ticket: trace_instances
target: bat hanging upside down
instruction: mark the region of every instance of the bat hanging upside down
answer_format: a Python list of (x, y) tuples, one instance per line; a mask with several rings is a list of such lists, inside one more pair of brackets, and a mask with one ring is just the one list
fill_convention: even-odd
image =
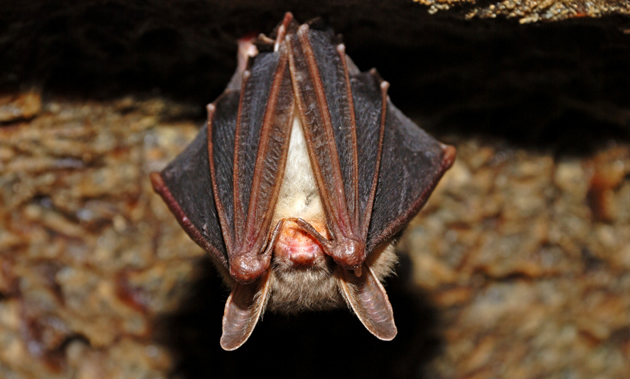
[(316, 20), (299, 26), (289, 12), (270, 39), (262, 34), (253, 41), (240, 41), (238, 68), (224, 93), (208, 107), (208, 121), (194, 141), (160, 173), (151, 173), (154, 190), (160, 194), (189, 236), (208, 252), (232, 291), (225, 306), (221, 346), (226, 350), (235, 350), (247, 340), (265, 309), (288, 313), (335, 308), (347, 304), (371, 333), (383, 340), (392, 340), (397, 333), (391, 305), (380, 281), (391, 273), (396, 262), (393, 239), (420, 210), (440, 178), (455, 160), (455, 149), (433, 139), (395, 108), (387, 96), (388, 85), (375, 71), (361, 72), (345, 53), (345, 47), (331, 30)]

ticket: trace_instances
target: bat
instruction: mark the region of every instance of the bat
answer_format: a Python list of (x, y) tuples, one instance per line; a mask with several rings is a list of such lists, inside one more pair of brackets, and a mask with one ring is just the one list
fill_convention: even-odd
[(154, 189), (163, 199), (188, 235), (209, 254), (231, 291), (224, 310), (221, 345), (224, 350), (236, 350), (247, 340), (264, 311), (294, 313), (306, 310), (323, 310), (347, 305), (371, 333), (381, 340), (392, 340), (397, 333), (391, 305), (381, 281), (392, 273), (397, 261), (394, 246), (395, 237), (421, 209), (439, 180), (455, 159), (455, 148), (438, 142), (401, 113), (387, 97), (388, 84), (375, 71), (361, 72), (345, 53), (345, 46), (331, 29), (318, 20), (299, 25), (288, 12), (270, 39), (262, 34), (254, 40), (240, 40), (238, 67), (225, 92), (207, 107), (208, 120), (192, 143), (161, 172), (150, 174)]

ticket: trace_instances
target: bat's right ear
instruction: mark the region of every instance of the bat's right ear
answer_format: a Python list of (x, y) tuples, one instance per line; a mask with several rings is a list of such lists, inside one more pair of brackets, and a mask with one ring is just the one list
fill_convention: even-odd
[(392, 308), (384, 288), (372, 271), (368, 266), (364, 264), (362, 276), (358, 277), (351, 271), (346, 270), (338, 265), (336, 274), (339, 280), (343, 296), (346, 301), (363, 324), (373, 335), (382, 340), (389, 341), (393, 339), (397, 334), (397, 329), (394, 321)]
[(226, 303), (223, 318), (223, 333), (220, 342), (222, 348), (227, 351), (235, 350), (247, 341), (254, 329), (266, 306), (270, 293), (270, 273), (268, 269), (260, 278), (253, 283), (245, 285), (236, 283)]

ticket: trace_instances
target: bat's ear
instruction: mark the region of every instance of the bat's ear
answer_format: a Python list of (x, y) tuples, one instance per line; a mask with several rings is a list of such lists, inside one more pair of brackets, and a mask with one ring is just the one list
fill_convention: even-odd
[(268, 269), (260, 278), (253, 283), (245, 285), (236, 283), (226, 303), (223, 318), (223, 332), (220, 342), (221, 346), (224, 350), (231, 351), (238, 348), (247, 341), (254, 329), (266, 306), (270, 293), (270, 273)]
[(349, 305), (363, 324), (373, 335), (382, 340), (389, 341), (393, 339), (397, 333), (397, 329), (394, 321), (392, 308), (385, 290), (370, 268), (364, 264), (363, 267), (363, 274), (359, 277), (337, 265), (336, 275), (340, 280), (340, 285), (344, 298)]

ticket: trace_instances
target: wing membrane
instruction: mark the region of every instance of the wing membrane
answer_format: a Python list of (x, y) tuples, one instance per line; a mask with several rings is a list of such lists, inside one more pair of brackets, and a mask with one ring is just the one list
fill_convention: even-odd
[(243, 234), (248, 248), (261, 249), (268, 238), (271, 220), (282, 181), (284, 169), (286, 164), (294, 104), (288, 64), (288, 58), (284, 49), (279, 52), (279, 61), (271, 85), (258, 141), (258, 148), (251, 187), (246, 228)]
[(154, 189), (160, 194), (176, 217), (178, 221), (195, 242), (208, 251), (217, 262), (227, 268), (227, 249), (223, 240), (217, 211), (212, 192), (212, 187), (208, 163), (207, 144), (207, 129), (205, 125), (193, 142), (173, 161), (160, 173), (154, 173), (151, 177)]
[(375, 173), (379, 165), (380, 154), (378, 148), (381, 136), (381, 123), (382, 107), (374, 105), (380, 103), (382, 97), (379, 78), (375, 75), (368, 73), (362, 73), (351, 78), (352, 91), (354, 100), (354, 109), (356, 121), (358, 151), (359, 171), (358, 190), (360, 222), (363, 227), (370, 219), (369, 213), (373, 207), (370, 203), (373, 190)]
[[(207, 154), (210, 158), (205, 161), (209, 163), (206, 169), (211, 176), (211, 182), (208, 188), (212, 189), (214, 198), (218, 213), (217, 217), (221, 228), (224, 241), (228, 252), (233, 249), (235, 232), (234, 225), (234, 211), (233, 198), (234, 194), (233, 181), (233, 168), (235, 141), (235, 133), (240, 92), (236, 91), (231, 91), (226, 93), (208, 107), (208, 127)], [(191, 178), (194, 183), (195, 178)]]
[(246, 216), (248, 215), (250, 200), (252, 196), (252, 188), (260, 143), (265, 141), (261, 139), (263, 124), (268, 107), (269, 96), (274, 80), (279, 61), (279, 55), (274, 53), (262, 53), (253, 58), (249, 69), (244, 76), (243, 87), (241, 92), (236, 131), (236, 142), (234, 146), (234, 187), (235, 231), (237, 235), (241, 235), (245, 228)]
[(353, 102), (347, 67), (345, 63), (345, 47), (337, 43), (337, 39), (330, 28), (322, 30), (310, 28), (308, 32), (308, 41), (317, 65), (319, 76), (326, 98), (327, 112), (330, 116), (331, 123), (335, 141), (348, 211), (353, 219), (354, 225), (358, 224), (357, 188), (358, 182), (358, 170), (356, 124), (354, 119)]
[[(234, 144), (226, 138), (212, 140), (209, 144), (210, 154), (214, 157), (211, 172), (219, 217), (226, 242), (230, 273), (234, 279), (242, 283), (251, 283), (269, 267), (270, 251), (264, 252), (269, 237), (271, 219), (282, 181), (288, 148), (293, 110), (293, 96), (289, 73), (286, 49), (275, 52), (262, 53), (253, 58), (248, 70), (243, 75), (243, 83), (237, 112), (225, 117), (231, 121), (236, 117), (235, 126), (219, 130), (219, 108), (215, 113), (215, 120), (209, 125), (217, 127), (216, 137), (222, 137), (223, 133), (234, 133)], [(227, 150), (232, 147), (232, 160)], [(233, 209), (233, 218), (226, 212)]]
[(368, 251), (374, 250), (377, 246), (391, 238), (411, 220), (425, 203), (438, 181), (454, 161), (455, 149), (440, 143), (421, 129), (405, 116), (392, 104), (388, 101), (381, 167), (376, 192), (376, 196), (369, 230), (367, 247)]
[(326, 213), (328, 225), (334, 235), (338, 237), (351, 235), (353, 220), (348, 211), (345, 189), (339, 155), (337, 149), (334, 128), (324, 87), (317, 64), (314, 51), (309, 40), (309, 27), (305, 24), (300, 27), (296, 33), (290, 36), (290, 50), (291, 72), (296, 100), (299, 109), (305, 136), (314, 173)]

